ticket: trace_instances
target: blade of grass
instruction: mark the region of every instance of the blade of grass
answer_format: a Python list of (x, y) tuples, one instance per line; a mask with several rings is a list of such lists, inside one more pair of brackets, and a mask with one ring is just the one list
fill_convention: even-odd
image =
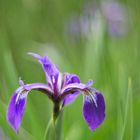
[(125, 109), (124, 116), (124, 120), (123, 124), (122, 131), (121, 135), (120, 140), (126, 140), (130, 139), (128, 140), (133, 140), (133, 100), (132, 89), (132, 85), (131, 78), (129, 78), (128, 81), (128, 91), (125, 99), (124, 100)]

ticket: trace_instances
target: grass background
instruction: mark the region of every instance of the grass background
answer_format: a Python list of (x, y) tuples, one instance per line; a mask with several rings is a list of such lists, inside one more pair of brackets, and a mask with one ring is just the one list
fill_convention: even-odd
[(140, 67), (139, 63), (140, 57), (140, 7), (140, 2), (137, 0), (123, 0), (118, 1), (125, 6), (127, 10), (126, 15), (128, 17), (127, 26), (127, 32), (125, 35), (117, 36), (112, 36), (106, 32), (107, 28), (103, 18), (102, 19), (99, 32), (89, 32), (89, 34), (85, 36), (79, 33), (76, 37), (75, 33), (71, 35), (65, 32), (65, 23), (75, 14), (80, 16), (84, 5), (89, 2), (99, 4), (103, 1), (91, 1), (81, 0), (77, 1), (73, 0), (68, 1), (64, 0), (13, 0), (0, 0), (0, 140), (36, 140), (43, 139), (44, 132), (51, 115), (52, 109), (52, 104), (45, 95), (39, 93), (34, 91), (28, 96), (28, 100), (21, 127), (18, 135), (11, 129), (6, 121), (6, 111), (9, 100), (13, 92), (18, 86), (18, 80), (20, 76), (23, 79), (25, 83), (38, 82), (46, 82), (44, 74), (40, 65), (31, 57), (27, 55), (27, 52), (35, 52), (42, 55), (45, 53), (57, 64), (62, 72), (75, 73), (80, 76), (82, 82), (86, 82), (89, 78), (94, 80), (94, 87), (102, 92), (105, 98), (106, 104), (106, 118), (103, 124), (93, 133), (89, 130), (82, 116), (82, 95), (72, 104), (64, 108), (64, 123), (63, 127), (64, 131), (64, 140), (129, 140), (140, 140), (140, 120), (139, 122), (140, 114), (139, 108), (140, 104)]

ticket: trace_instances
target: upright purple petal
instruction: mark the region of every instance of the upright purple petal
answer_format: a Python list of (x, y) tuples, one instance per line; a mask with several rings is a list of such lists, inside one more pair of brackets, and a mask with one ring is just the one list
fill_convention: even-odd
[(33, 53), (28, 53), (31, 55), (38, 59), (38, 60), (41, 64), (45, 73), (48, 83), (54, 88), (58, 88), (55, 86), (57, 86), (57, 82), (59, 74), (59, 71), (55, 64), (52, 63), (47, 56), (41, 57), (40, 55)]
[(96, 91), (95, 93), (90, 95), (84, 94), (83, 110), (83, 115), (86, 122), (91, 130), (93, 131), (97, 128), (103, 123), (105, 116), (105, 105), (104, 98), (101, 93), (100, 93)]
[(70, 103), (74, 102), (76, 98), (77, 98), (80, 93), (81, 92), (77, 91), (75, 92), (74, 92), (70, 94), (66, 95), (63, 101), (63, 106), (69, 105)]
[[(63, 106), (66, 105), (67, 105), (73, 102), (78, 96), (80, 92), (78, 89), (77, 91), (74, 91), (73, 93), (73, 91), (69, 94), (66, 96), (65, 97), (63, 100)], [(76, 83), (80, 83), (80, 80), (78, 76), (74, 74), (66, 74), (64, 78), (65, 78), (65, 86), (69, 84)]]
[(7, 120), (12, 128), (17, 132), (18, 132), (19, 127), (21, 123), (25, 107), (26, 103), (27, 95), (28, 93), (27, 92), (23, 93), (19, 93), (15, 92), (12, 96), (10, 100), (10, 102), (8, 106), (7, 115)]
[(64, 77), (65, 79), (65, 85), (67, 85), (73, 83), (80, 83), (80, 79), (79, 78), (76, 74), (72, 74), (66, 73)]

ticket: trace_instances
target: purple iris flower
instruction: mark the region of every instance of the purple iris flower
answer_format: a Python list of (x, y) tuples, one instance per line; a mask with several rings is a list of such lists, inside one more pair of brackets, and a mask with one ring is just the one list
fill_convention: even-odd
[(101, 125), (104, 120), (105, 116), (105, 105), (104, 98), (100, 92), (95, 89), (91, 88), (91, 87), (93, 83), (90, 79), (86, 84), (81, 83), (79, 78), (78, 76), (74, 74), (64, 73), (62, 74), (55, 65), (51, 62), (47, 56), (41, 57), (40, 55), (32, 53), (28, 53), (31, 55), (35, 57), (40, 63), (41, 64), (46, 76), (47, 83), (38, 83), (26, 84), (21, 80), (19, 80), (19, 84), (20, 84), (19, 88), (16, 89), (11, 98), (10, 101), (7, 112), (7, 120), (11, 127), (17, 132), (21, 123), (26, 104), (27, 97), (29, 92), (32, 90), (36, 90), (40, 91), (44, 93), (53, 101), (54, 105), (54, 110), (53, 119), (55, 120), (59, 114), (63, 107), (73, 102), (80, 93), (84, 94), (83, 95), (83, 115), (86, 122), (91, 130), (93, 131), (100, 125)]
[(106, 19), (108, 26), (108, 30), (110, 34), (114, 36), (118, 36), (125, 35), (126, 32), (127, 34), (127, 24), (128, 26), (127, 21), (128, 23), (127, 15), (126, 13), (128, 12), (125, 6), (120, 3), (116, 1), (110, 1), (106, 2), (102, 2), (101, 7), (102, 14), (103, 14)]

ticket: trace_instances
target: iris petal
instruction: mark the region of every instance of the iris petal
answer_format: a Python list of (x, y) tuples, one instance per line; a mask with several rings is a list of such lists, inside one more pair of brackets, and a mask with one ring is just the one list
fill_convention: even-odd
[(41, 57), (40, 55), (33, 53), (27, 53), (33, 56), (38, 59), (38, 60), (41, 64), (45, 73), (46, 77), (46, 78), (48, 82), (52, 87), (56, 88), (55, 85), (57, 85), (58, 75), (59, 75), (59, 71), (55, 64), (52, 63), (47, 56)]
[(64, 98), (63, 102), (63, 106), (67, 105), (75, 101), (75, 100), (78, 96), (80, 93), (79, 91), (75, 92), (73, 94), (69, 94)]
[(85, 84), (81, 83), (71, 83), (63, 87), (61, 91), (61, 94), (64, 94), (66, 92), (70, 92), (80, 90), (78, 91), (83, 91), (83, 90), (88, 88), (89, 87), (94, 83), (92, 82), (94, 81), (90, 80)]
[[(75, 102), (75, 100), (78, 96), (80, 93), (80, 91), (78, 90), (73, 92), (72, 92), (66, 96), (65, 97), (63, 100), (63, 106), (66, 105), (67, 105), (73, 102), (74, 100)], [(78, 76), (74, 74), (67, 74), (69, 73), (65, 74), (65, 78), (64, 76), (65, 81), (65, 85), (71, 84), (74, 83), (80, 83), (80, 80)]]
[(31, 90), (41, 90), (42, 92), (42, 90), (46, 92), (46, 94), (50, 94), (49, 95), (53, 94), (53, 90), (46, 84), (40, 83), (33, 83), (31, 84), (27, 84), (23, 86), (26, 90), (30, 91)]
[(93, 131), (97, 128), (103, 123), (105, 116), (105, 105), (104, 98), (101, 93), (97, 92), (93, 93), (95, 94), (89, 95), (85, 94), (84, 96), (83, 109), (83, 115), (86, 122), (91, 130)]
[(65, 81), (65, 85), (67, 85), (73, 83), (80, 83), (80, 79), (79, 78), (76, 74), (72, 74), (66, 73), (64, 76)]
[(14, 92), (10, 100), (10, 102), (8, 106), (7, 113), (7, 120), (12, 128), (17, 132), (18, 132), (19, 127), (21, 123), (23, 115), (25, 108), (27, 96), (29, 91), (34, 90), (38, 90), (44, 92), (51, 98), (51, 96), (53, 93), (53, 92), (50, 87), (46, 84), (39, 83), (29, 84), (23, 85), (23, 81), (21, 85), (15, 92)]
[(23, 93), (17, 93), (15, 92), (12, 96), (8, 107), (7, 114), (7, 120), (12, 128), (17, 132), (18, 132), (19, 127), (21, 123), (25, 107), (26, 103), (27, 96), (28, 92), (21, 94)]

